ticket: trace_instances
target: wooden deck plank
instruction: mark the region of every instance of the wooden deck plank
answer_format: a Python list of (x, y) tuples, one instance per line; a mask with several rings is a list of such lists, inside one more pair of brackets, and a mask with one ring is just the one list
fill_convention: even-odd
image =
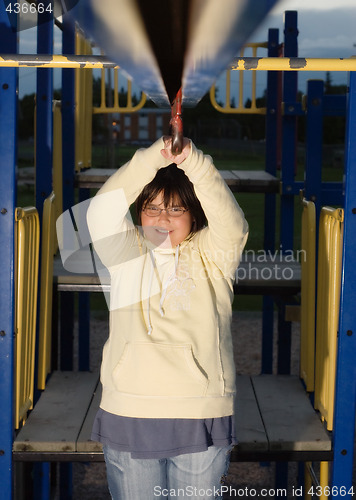
[(298, 377), (288, 376), (262, 375), (251, 377), (269, 442), (269, 451), (326, 451), (331, 450), (331, 441), (328, 434), (312, 406), (306, 393)]
[(236, 451), (268, 451), (268, 442), (266, 436), (264, 427), (256, 400), (250, 376), (237, 376), (236, 382), (237, 394), (235, 406), (235, 413), (236, 435), (238, 443), (236, 447)]
[(240, 184), (239, 179), (239, 178), (236, 174), (236, 172), (228, 170), (220, 170), (220, 173), (223, 178), (227, 184), (231, 187), (232, 186), (237, 186)]
[(279, 256), (265, 254), (261, 255), (256, 254), (252, 255), (242, 254), (241, 262), (235, 274), (235, 283), (234, 285), (235, 293), (246, 293), (249, 289), (254, 293), (263, 293), (269, 290), (274, 293), (280, 293), (283, 291), (293, 294), (297, 293), (300, 289), (301, 281), (301, 269), (299, 261), (283, 258)]
[(87, 414), (77, 441), (77, 452), (102, 452), (102, 444), (98, 442), (90, 440), (93, 423), (100, 404), (102, 392), (102, 387), (100, 382), (95, 391), (94, 396)]
[(24, 426), (20, 431), (13, 445), (13, 451), (54, 452), (67, 452), (76, 451), (76, 442), (98, 380), (98, 374), (87, 372), (54, 372), (49, 381), (46, 388)]

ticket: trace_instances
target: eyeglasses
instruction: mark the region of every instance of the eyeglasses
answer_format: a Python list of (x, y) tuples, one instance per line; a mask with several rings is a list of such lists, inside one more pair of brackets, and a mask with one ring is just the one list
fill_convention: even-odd
[(178, 217), (182, 216), (185, 212), (189, 210), (182, 207), (178, 207), (164, 208), (163, 209), (153, 205), (147, 205), (143, 210), (143, 211), (147, 216), (152, 217), (156, 217), (160, 215), (161, 215), (162, 211), (166, 211), (167, 214), (172, 217)]

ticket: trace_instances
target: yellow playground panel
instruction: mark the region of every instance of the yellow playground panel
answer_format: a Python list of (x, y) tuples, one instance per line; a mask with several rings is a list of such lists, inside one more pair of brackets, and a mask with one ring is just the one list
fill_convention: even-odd
[(318, 270), (317, 289), (317, 310), (315, 384), (315, 408), (320, 411), (322, 418), (326, 420), (328, 430), (333, 430), (334, 401), (336, 370), (337, 340), (341, 279), (343, 231), (344, 209), (336, 209), (329, 207), (323, 207), (320, 217), (319, 230)]
[(316, 299), (315, 294), (316, 272), (316, 215), (315, 204), (303, 198), (301, 247), (302, 248), (301, 271), (301, 329), (300, 352), (300, 375), (306, 386), (306, 390), (310, 392), (314, 391), (314, 375), (315, 353), (315, 313)]
[(15, 331), (16, 347), (15, 351), (16, 363), (15, 419), (15, 427), (19, 428), (21, 422), (25, 420), (29, 409), (33, 407), (35, 351), (38, 280), (39, 254), (39, 238), (40, 232), (38, 212), (34, 207), (16, 208), (15, 220), (16, 224), (15, 229), (16, 254), (15, 267)]

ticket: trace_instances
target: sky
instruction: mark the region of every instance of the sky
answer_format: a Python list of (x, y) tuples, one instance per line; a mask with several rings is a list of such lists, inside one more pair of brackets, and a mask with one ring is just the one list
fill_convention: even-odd
[[(300, 57), (317, 57), (346, 58), (356, 54), (356, 0), (338, 0), (336, 9), (334, 0), (280, 0), (252, 35), (248, 41), (267, 41), (268, 28), (280, 28), (280, 41), (283, 41), (283, 12), (289, 10), (298, 10), (298, 27), (299, 31), (298, 44)], [(31, 68), (21, 69), (19, 93), (20, 97), (27, 93), (34, 92), (36, 71)], [(20, 53), (36, 53), (36, 29), (29, 29), (20, 32)], [(309, 78), (326, 78), (324, 73), (309, 73), (301, 72), (299, 76), (298, 88), (304, 92), (306, 88), (306, 83)], [(347, 73), (332, 72), (331, 78), (333, 84), (347, 84)], [(265, 78), (260, 71), (257, 80), (257, 96), (262, 95), (265, 87)], [(54, 53), (60, 53), (60, 33), (56, 27), (56, 32), (54, 48)], [(54, 70), (54, 77), (55, 87), (60, 87), (60, 70)], [(246, 56), (251, 55), (246, 52)]]

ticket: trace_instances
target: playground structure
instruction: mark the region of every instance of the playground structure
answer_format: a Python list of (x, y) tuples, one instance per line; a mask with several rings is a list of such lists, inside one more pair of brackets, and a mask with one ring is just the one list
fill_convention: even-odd
[[(356, 122), (356, 76), (351, 72), (348, 98), (324, 95), (322, 81), (309, 82), (307, 96), (307, 156), (304, 182), (295, 182), (294, 175), (296, 117), (305, 112), (296, 101), (297, 70), (308, 70), (308, 66), (291, 65), (287, 58), (297, 58), (297, 36), (296, 13), (288, 13), (285, 23), (290, 23), (284, 41), (284, 58), (279, 58), (278, 31), (270, 30), (267, 46), (268, 57), (255, 64), (247, 59), (232, 66), (234, 70), (268, 70), (268, 98), (266, 110), (266, 168), (264, 174), (255, 179), (243, 172), (223, 172), (232, 190), (255, 190), (265, 193), (265, 250), (275, 251), (275, 200), (280, 185), (276, 179), (278, 119), (282, 120), (281, 244), (284, 250), (293, 249), (293, 200), (303, 190), (306, 219), (302, 228), (308, 231), (307, 269), (302, 269), (301, 281), (296, 266), (294, 279), (279, 284), (277, 280), (261, 283), (239, 280), (236, 293), (258, 293), (264, 296), (263, 318), (262, 377), (238, 380), (243, 410), (238, 424), (240, 444), (234, 452), (233, 460), (277, 460), (281, 462), (278, 481), (283, 483), (286, 462), (294, 460), (306, 463), (306, 471), (311, 470), (310, 461), (321, 461), (320, 485), (329, 484), (336, 496), (351, 496), (354, 433), (356, 377), (354, 363), (355, 344), (353, 308), (355, 289), (355, 256), (352, 245), (355, 233), (353, 201), (356, 187), (356, 144), (351, 132)], [(96, 374), (89, 373), (88, 340), (88, 292), (99, 289), (100, 283), (92, 277), (66, 277), (61, 270), (55, 273), (55, 287), (61, 295), (61, 324), (60, 341), (63, 353), (57, 370), (52, 376), (30, 417), (44, 416), (53, 387), (76, 387), (75, 397), (81, 393), (86, 401), (78, 398), (76, 409), (64, 408), (64, 413), (52, 412), (51, 449), (35, 449), (30, 418), (23, 426), (28, 411), (35, 403), (32, 388), (27, 386), (14, 416), (12, 398), (21, 392), (14, 389), (13, 366), (22, 364), (14, 360), (15, 344), (12, 334), (15, 323), (20, 331), (19, 320), (14, 320), (14, 302), (21, 313), (25, 311), (14, 295), (21, 289), (13, 280), (15, 270), (14, 225), (35, 212), (16, 209), (16, 63), (8, 57), (0, 71), (0, 107), (2, 114), (0, 130), (2, 186), (1, 191), (1, 261), (8, 263), (2, 270), (0, 359), (2, 368), (0, 391), (3, 407), (0, 413), (2, 429), (0, 452), (0, 470), (3, 481), (2, 498), (9, 500), (12, 494), (12, 461), (40, 461), (42, 481), (37, 487), (36, 498), (46, 498), (49, 490), (49, 461), (62, 461), (62, 478), (70, 479), (70, 467), (66, 462), (77, 460), (103, 460), (99, 447), (87, 443), (88, 429), (99, 398)], [(69, 66), (65, 66), (66, 57), (51, 58), (53, 63), (63, 67), (62, 104), (52, 107), (51, 90), (53, 85), (51, 71), (42, 67), (38, 71), (37, 95), (45, 94), (48, 98), (37, 101), (36, 158), (36, 212), (42, 223), (41, 237), (49, 236), (48, 244), (34, 250), (41, 258), (40, 309), (37, 315), (39, 326), (38, 361), (34, 363), (34, 329), (28, 344), (28, 372), (17, 375), (16, 379), (36, 383), (33, 369), (37, 371), (41, 391), (45, 388), (47, 376), (56, 366), (51, 366), (49, 352), (52, 279), (50, 260), (45, 261), (43, 255), (53, 255), (51, 234), (44, 224), (53, 230), (53, 209), (58, 214), (74, 206), (74, 183), (79, 184), (79, 201), (89, 197), (89, 188), (101, 185), (107, 173), (94, 178), (92, 170), (81, 170), (90, 166), (90, 127), (83, 129), (77, 123), (88, 124), (91, 95), (89, 77), (79, 68), (84, 59), (90, 59), (88, 47), (85, 42), (76, 40), (71, 26), (63, 22), (63, 54), (82, 54), (83, 59), (70, 58)], [(290, 412), (295, 402), (319, 421), (298, 380), (289, 377), (288, 343), (290, 339), (290, 322), (284, 319), (288, 303), (281, 297), (293, 298), (299, 291), (302, 286), (302, 378), (309, 393), (315, 393), (316, 406), (327, 423), (328, 434), (322, 424), (308, 428), (304, 420), (298, 423), (299, 414)], [(346, 142), (345, 185), (321, 182), (322, 119), (326, 114), (347, 113), (348, 125)], [(332, 271), (328, 280), (326, 270), (317, 272), (317, 280), (327, 279), (316, 287), (313, 260), (313, 240), (319, 232), (319, 218), (337, 230), (319, 246), (319, 265), (329, 266), (331, 261), (341, 270), (340, 277)], [(80, 372), (72, 372), (71, 330), (73, 298), (69, 291), (80, 291)], [(280, 348), (277, 377), (272, 375), (273, 306), (276, 301), (279, 307), (279, 338), (287, 344), (285, 352)], [(58, 442), (58, 422), (67, 420), (69, 414), (77, 419), (74, 427), (83, 432), (83, 437), (66, 437), (66, 441)], [(39, 26), (38, 53), (50, 52), (53, 25), (49, 22)], [(1, 54), (16, 54), (16, 35), (9, 29), (0, 36)], [(333, 325), (320, 327), (327, 306), (321, 306), (321, 290), (334, 294), (329, 317)], [(354, 70), (355, 60), (318, 62), (320, 70), (340, 68)], [(332, 345), (334, 358), (328, 360), (336, 369), (336, 375), (324, 367), (324, 357), (318, 345)], [(49, 167), (62, 156), (63, 175), (57, 179)], [(283, 96), (278, 95), (278, 69), (284, 72)], [(252, 415), (255, 420), (254, 435), (245, 427)], [(321, 209), (325, 204), (343, 206), (343, 210)], [(328, 247), (331, 240), (337, 253), (331, 260)], [(281, 423), (288, 421), (287, 435), (281, 435)], [(302, 429), (308, 430), (303, 442), (297, 435)], [(8, 27), (8, 20), (1, 6), (2, 23)], [(37, 280), (33, 280), (31, 296), (34, 301)], [(266, 417), (271, 411), (271, 400), (274, 412), (270, 424)], [(287, 394), (294, 394), (295, 398), (288, 407)], [(29, 264), (32, 276), (38, 276), (36, 268)], [(18, 329), (16, 333), (16, 350), (20, 351)], [(93, 64), (103, 68), (103, 61), (98, 58)], [(332, 476), (328, 477), (327, 468), (332, 461)], [(320, 336), (326, 333), (330, 336), (330, 344)], [(24, 301), (31, 311), (35, 310), (24, 296)], [(335, 384), (335, 398), (328, 386)], [(15, 441), (15, 427), (22, 427)], [(280, 419), (274, 423), (277, 407)], [(323, 444), (316, 449), (315, 440)], [(255, 435), (263, 435), (260, 442)], [(107, 66), (117, 66), (108, 61)]]

